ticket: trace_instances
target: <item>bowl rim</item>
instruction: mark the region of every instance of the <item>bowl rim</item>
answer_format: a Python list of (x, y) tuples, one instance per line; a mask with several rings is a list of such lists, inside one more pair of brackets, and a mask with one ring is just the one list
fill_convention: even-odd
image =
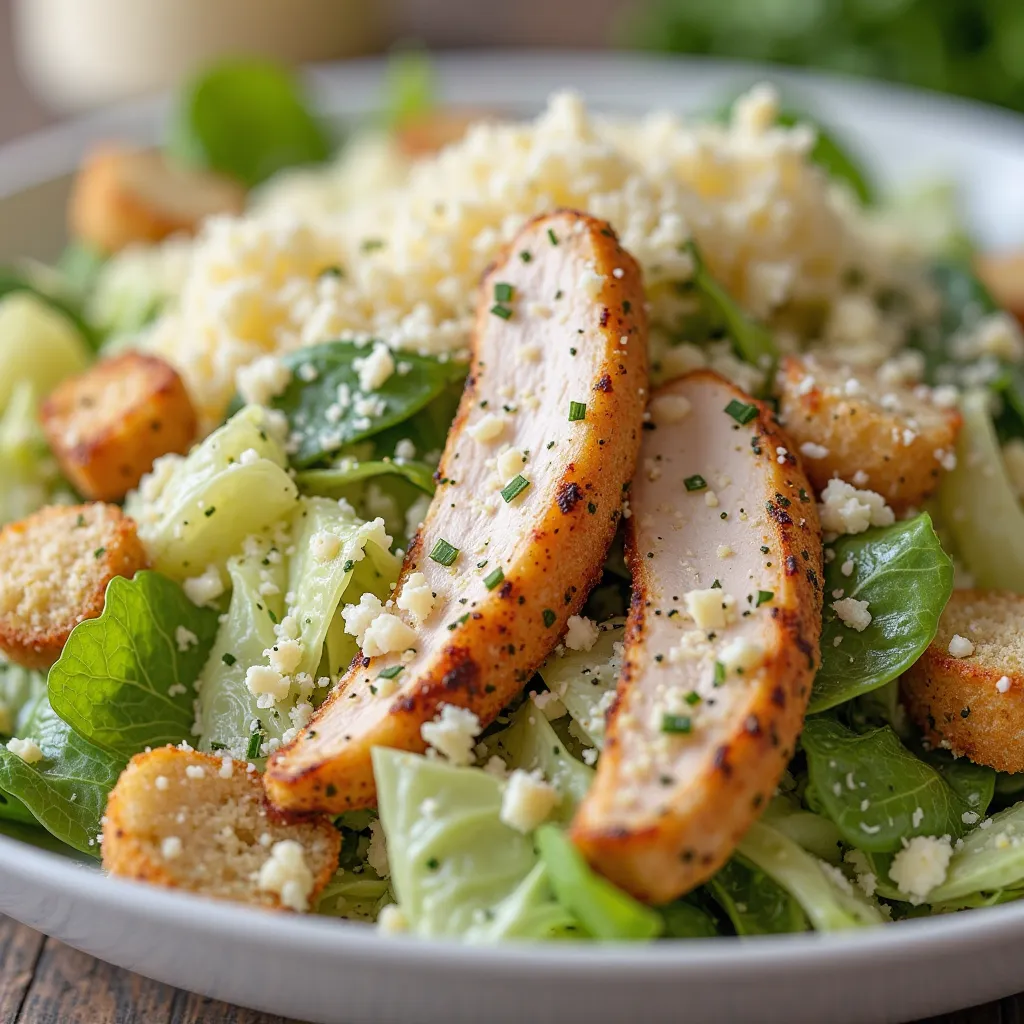
[[(0, 886), (35, 886), (64, 899), (89, 902), (96, 911), (143, 918), (151, 926), (163, 922), (202, 937), (216, 937), (269, 955), (283, 943), (313, 957), (343, 954), (350, 963), (371, 963), (395, 953), (407, 963), (431, 969), (451, 969), (454, 960), (524, 979), (539, 975), (585, 980), (615, 969), (627, 970), (633, 979), (684, 980), (687, 975), (733, 976), (741, 966), (755, 974), (806, 971), (842, 964), (844, 971), (869, 967), (881, 957), (908, 963), (946, 953), (990, 949), (994, 943), (1019, 939), (1024, 932), (1024, 902), (837, 933), (810, 933), (746, 938), (723, 937), (650, 944), (574, 942), (467, 946), (453, 939), (424, 940), (402, 935), (384, 935), (369, 926), (326, 917), (278, 915), (269, 929), (265, 911), (103, 875), (99, 869), (0, 834)], [(509, 92), (509, 82), (530, 83), (512, 90), (518, 101), (534, 104), (557, 81), (573, 81), (595, 104), (650, 109), (649, 101), (629, 106), (628, 101), (683, 80), (737, 84), (769, 79), (784, 87), (823, 90), (858, 107), (880, 103), (955, 121), (955, 128), (987, 137), (998, 131), (1018, 137), (1024, 151), (1024, 115), (968, 100), (852, 77), (710, 58), (550, 51), (474, 50), (436, 55), (442, 99), (456, 100), (465, 83), (487, 81), (486, 95), (473, 94), (476, 104)], [(137, 100), (47, 128), (0, 146), (0, 200), (16, 201), (17, 193), (73, 171), (88, 143), (111, 137), (154, 143), (171, 104), (168, 95)], [(316, 100), (332, 116), (356, 116), (366, 111), (379, 88), (386, 64), (378, 57), (311, 66), (306, 73)], [(634, 83), (625, 93), (610, 90), (605, 80)]]

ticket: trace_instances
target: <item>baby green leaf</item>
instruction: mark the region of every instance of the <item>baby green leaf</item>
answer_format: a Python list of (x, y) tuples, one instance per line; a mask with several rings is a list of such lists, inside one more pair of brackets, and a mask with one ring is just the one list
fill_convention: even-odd
[(172, 120), (167, 147), (170, 155), (182, 162), (228, 174), (252, 188), (285, 167), (322, 162), (330, 156), (331, 143), (307, 106), (300, 83), (287, 69), (266, 61), (251, 59), (227, 60), (209, 67), (183, 87)]
[(116, 576), (108, 586), (103, 614), (78, 624), (48, 676), (49, 697), (55, 711), (89, 742), (126, 759), (148, 746), (179, 742), (192, 734), (194, 685), (209, 654), (219, 624), (216, 611), (195, 606), (176, 583), (155, 572), (140, 572), (131, 580)]
[(810, 780), (818, 801), (848, 843), (866, 851), (892, 854), (900, 849), (903, 839), (918, 835), (959, 837), (985, 813), (994, 785), (994, 772), (983, 770), (976, 776), (958, 776), (955, 785), (939, 770), (907, 749), (888, 725), (859, 735), (826, 715), (807, 720), (801, 742), (807, 756)]
[(100, 848), (96, 842), (108, 795), (126, 762), (126, 758), (105, 751), (87, 742), (56, 714), (43, 695), (25, 725), (24, 736), (35, 741), (42, 752), (43, 760), (31, 765), (0, 745), (0, 789), (21, 801), (40, 824), (61, 841), (84, 853), (99, 857)]
[[(935, 636), (940, 616), (953, 589), (953, 564), (943, 550), (927, 513), (913, 519), (841, 539), (835, 545), (835, 557), (826, 567), (824, 592), (828, 595), (840, 589), (846, 597), (868, 602), (872, 622), (860, 633), (843, 624), (826, 597), (821, 644), (821, 662), (807, 712), (815, 714), (875, 689), (897, 677), (918, 659)], [(852, 562), (852, 572), (848, 577), (842, 570)]]
[(787, 933), (807, 931), (809, 927), (806, 916), (795, 898), (766, 874), (741, 857), (736, 855), (720, 869), (708, 883), (708, 889), (715, 900), (727, 914), (738, 935), (744, 936)]
[(715, 921), (710, 914), (699, 906), (686, 899), (681, 899), (657, 909), (664, 922), (663, 937), (676, 939), (707, 938), (718, 936), (719, 931)]
[(335, 466), (322, 469), (305, 470), (298, 473), (294, 479), (303, 493), (333, 497), (348, 497), (347, 491), (355, 484), (376, 477), (394, 475), (411, 482), (418, 490), (433, 496), (435, 488), (432, 466), (418, 461), (392, 461), (343, 459)]
[[(465, 376), (465, 364), (409, 353), (396, 354), (396, 359), (408, 368), (406, 373), (395, 372), (376, 390), (365, 396), (361, 392), (357, 360), (368, 358), (373, 348), (346, 341), (335, 341), (298, 350), (284, 357), (282, 361), (294, 372), (289, 386), (271, 403), (286, 414), (296, 445), (291, 461), (300, 468), (308, 467), (339, 451), (344, 446), (378, 434), (387, 428), (407, 420), (441, 395), (447, 387)], [(348, 400), (339, 401), (339, 388)]]

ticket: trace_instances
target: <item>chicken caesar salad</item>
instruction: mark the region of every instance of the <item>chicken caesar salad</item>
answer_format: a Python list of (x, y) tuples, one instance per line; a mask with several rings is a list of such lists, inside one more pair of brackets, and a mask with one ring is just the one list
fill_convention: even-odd
[(565, 91), (534, 119), (434, 105), (429, 64), (412, 54), (392, 62), (383, 110), (337, 137), (284, 70), (241, 60), (209, 68), (181, 90), (163, 148), (109, 142), (86, 153), (70, 189), (68, 248), (53, 266), (26, 260), (0, 272), (0, 820), (4, 833), (101, 863), (108, 873), (225, 900), (375, 923), (381, 931), (464, 940), (640, 940), (841, 930), (991, 905), (1024, 896), (1024, 336), (1012, 312), (1024, 292), (1019, 257), (976, 254), (945, 185), (885, 196), (839, 139), (759, 84), (707, 116), (602, 116)]

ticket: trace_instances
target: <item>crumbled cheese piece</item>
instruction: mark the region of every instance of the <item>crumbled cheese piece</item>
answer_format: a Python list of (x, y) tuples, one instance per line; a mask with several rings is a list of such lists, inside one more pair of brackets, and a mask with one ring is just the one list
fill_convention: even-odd
[(396, 444), (394, 455), (397, 460), (407, 461), (415, 459), (416, 455), (416, 447), (411, 439), (406, 438), (401, 440)]
[(382, 908), (377, 919), (377, 928), (382, 934), (395, 935), (407, 932), (409, 928), (409, 923), (407, 917), (397, 904), (389, 904)]
[(301, 662), (304, 651), (302, 644), (298, 640), (282, 638), (272, 647), (263, 651), (263, 655), (268, 658), (271, 669), (283, 675), (289, 675), (295, 672)]
[(7, 750), (28, 764), (35, 764), (43, 759), (43, 754), (36, 741), (30, 738), (15, 738), (9, 740), (6, 745)]
[(422, 572), (413, 572), (405, 581), (401, 591), (396, 600), (397, 607), (401, 610), (409, 612), (416, 624), (422, 624), (429, 616), (434, 606), (434, 596), (426, 577)]
[(370, 839), (366, 854), (366, 860), (369, 865), (380, 878), (387, 878), (390, 874), (390, 868), (387, 854), (386, 839), (382, 823), (378, 819), (370, 823)]
[(161, 842), (161, 855), (166, 860), (171, 860), (176, 858), (181, 855), (183, 847), (181, 839), (176, 836), (167, 836)]
[(591, 620), (583, 616), (575, 615), (569, 617), (564, 642), (566, 647), (575, 651), (588, 651), (592, 649), (601, 633), (598, 626)]
[(539, 692), (532, 692), (530, 696), (533, 703), (545, 716), (550, 721), (554, 721), (564, 716), (567, 712), (566, 707), (558, 695), (550, 691)]
[(298, 912), (309, 910), (309, 899), (314, 887), (314, 876), (306, 862), (303, 847), (296, 840), (282, 840), (272, 846), (269, 859), (261, 866), (258, 876), (258, 888), (262, 891), (274, 893), (279, 896), (282, 905)]
[(526, 460), (522, 451), (515, 448), (507, 448), (498, 455), (496, 462), (496, 470), (502, 481), (506, 482), (522, 472)]
[(382, 614), (383, 606), (380, 600), (374, 595), (370, 593), (364, 593), (360, 598), (359, 603), (346, 605), (342, 610), (342, 617), (345, 623), (345, 632), (350, 635), (356, 637), (358, 643), (362, 646), (366, 630), (378, 615)]
[(825, 446), (812, 442), (805, 442), (800, 445), (800, 452), (804, 457), (817, 460), (827, 458), (831, 451)]
[(505, 779), (508, 774), (507, 764), (499, 755), (492, 755), (484, 765), (483, 770), (498, 779)]
[(890, 877), (914, 905), (919, 904), (925, 900), (930, 892), (945, 880), (949, 863), (953, 853), (950, 836), (946, 835), (940, 838), (923, 836), (914, 837), (905, 843), (904, 848), (895, 855), (889, 870)]
[(198, 780), (204, 778), (206, 774), (204, 766), (198, 765), (188, 765), (185, 769), (185, 774), (188, 779), (193, 780)]
[(265, 695), (271, 697), (275, 702), (283, 700), (287, 697), (290, 687), (290, 680), (279, 672), (267, 666), (251, 666), (246, 671), (245, 682), (248, 689), (255, 696)]
[(155, 780), (155, 786), (158, 791), (167, 791), (170, 785), (169, 780), (166, 776), (160, 775)]
[(471, 764), (473, 759), (472, 751), (476, 737), (482, 729), (481, 724), (476, 714), (470, 710), (448, 703), (440, 705), (438, 715), (431, 721), (424, 723), (421, 727), (421, 735), (424, 741), (454, 764), (463, 766)]
[(863, 532), (872, 526), (887, 526), (895, 522), (895, 515), (882, 496), (872, 491), (858, 489), (838, 479), (831, 479), (822, 493), (819, 508), (822, 530), (838, 534), (855, 534)]
[(184, 592), (191, 602), (198, 606), (204, 606), (214, 601), (224, 593), (224, 587), (219, 570), (214, 564), (207, 566), (205, 570), (201, 575), (185, 579), (182, 585)]
[(236, 387), (243, 400), (248, 404), (269, 405), (273, 399), (286, 389), (291, 379), (291, 372), (276, 356), (268, 355), (259, 358), (238, 370), (236, 377)]
[(397, 616), (388, 612), (382, 612), (368, 625), (363, 634), (361, 645), (364, 655), (372, 657), (400, 651), (414, 646), (416, 638), (415, 630), (404, 622)]
[(476, 441), (483, 444), (494, 442), (501, 436), (505, 429), (507, 421), (504, 415), (489, 413), (467, 428), (468, 435)]
[(691, 591), (683, 595), (687, 610), (701, 630), (710, 630), (723, 628), (735, 618), (735, 599), (718, 588)]
[(256, 449), (252, 448), (247, 448), (239, 455), (239, 464), (243, 466), (249, 466), (254, 464), (259, 461), (261, 457)]
[(973, 642), (966, 638), (958, 634), (954, 634), (949, 643), (948, 648), (948, 652), (952, 657), (963, 658), (973, 655), (975, 648)]
[(651, 401), (649, 408), (651, 421), (657, 426), (674, 424), (684, 419), (690, 412), (692, 407), (690, 400), (683, 396), (667, 394), (669, 395), (656, 395)]
[(850, 558), (848, 558), (841, 564), (840, 569), (841, 572), (844, 577), (849, 577), (853, 574), (855, 567), (854, 561)]
[(520, 832), (529, 833), (533, 831), (548, 818), (559, 802), (559, 795), (556, 789), (544, 780), (539, 771), (529, 772), (515, 768), (507, 781), (503, 795), (500, 816), (502, 822)]
[(765, 652), (763, 646), (744, 637), (737, 637), (722, 648), (718, 659), (723, 665), (728, 675), (741, 675), (750, 673), (761, 665), (765, 659)]
[(178, 652), (183, 653), (199, 644), (199, 639), (197, 635), (183, 626), (178, 626), (175, 630), (175, 642)]
[(223, 779), (229, 779), (232, 777), (234, 764), (233, 759), (228, 755), (226, 755), (221, 758), (221, 765), (218, 771), (219, 777)]
[(996, 688), (999, 693), (1007, 693), (1011, 688), (1012, 683), (1009, 677), (1004, 675), (996, 682)]
[(368, 392), (378, 390), (392, 375), (395, 371), (395, 362), (390, 351), (385, 344), (377, 343), (369, 356), (353, 360), (353, 366), (358, 373), (360, 389)]
[(845, 598), (833, 602), (832, 606), (841, 621), (847, 626), (859, 632), (867, 628), (872, 620), (872, 616), (868, 610), (869, 602), (858, 600), (854, 598)]
[(316, 561), (321, 563), (332, 561), (337, 558), (341, 550), (342, 542), (338, 536), (328, 531), (320, 530), (312, 537), (310, 543), (310, 549)]

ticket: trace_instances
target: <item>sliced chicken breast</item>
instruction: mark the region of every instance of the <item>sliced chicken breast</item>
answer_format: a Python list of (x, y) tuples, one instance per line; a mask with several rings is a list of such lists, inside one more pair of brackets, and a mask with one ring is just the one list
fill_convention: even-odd
[(795, 747), (818, 661), (822, 598), (822, 546), (815, 501), (800, 464), (769, 410), (711, 372), (700, 370), (656, 391), (650, 405), (652, 431), (645, 433), (637, 475), (632, 486), (627, 552), (634, 590), (616, 701), (609, 713), (605, 744), (594, 784), (572, 823), (572, 838), (597, 870), (638, 898), (654, 904), (666, 903), (705, 881), (729, 858), (737, 842), (771, 797)]
[(437, 473), (438, 489), (427, 516), (408, 553), (392, 602), (371, 620), (375, 608), (350, 610), (346, 622), (358, 634), (363, 653), (305, 730), (270, 760), (264, 781), (271, 800), (283, 809), (339, 811), (373, 805), (375, 798), (370, 752), (375, 745), (419, 751), (427, 747), (420, 730), (447, 704), (469, 709), (486, 725), (523, 686), (551, 650), (596, 581), (622, 511), (624, 495), (636, 466), (647, 388), (645, 301), (639, 269), (605, 222), (567, 210), (530, 221), (484, 278), (474, 338), (470, 376)]

